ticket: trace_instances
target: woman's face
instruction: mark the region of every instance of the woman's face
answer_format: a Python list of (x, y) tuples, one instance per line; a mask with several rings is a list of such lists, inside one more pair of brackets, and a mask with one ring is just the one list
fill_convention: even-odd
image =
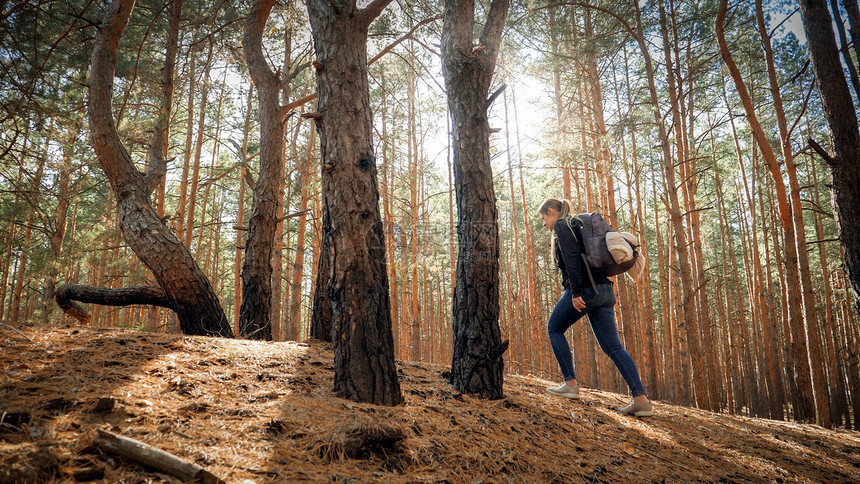
[(552, 208), (548, 208), (546, 214), (542, 213), (540, 214), (543, 221), (543, 227), (545, 227), (552, 232), (555, 223), (559, 218), (559, 212)]

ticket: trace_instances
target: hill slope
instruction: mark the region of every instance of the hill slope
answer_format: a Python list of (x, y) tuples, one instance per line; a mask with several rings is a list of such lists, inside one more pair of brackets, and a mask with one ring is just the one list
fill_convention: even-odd
[(507, 375), (504, 400), (488, 401), (455, 393), (441, 376), (445, 367), (399, 362), (406, 404), (393, 408), (353, 403), (331, 395), (332, 351), (325, 343), (275, 343), (79, 328), (29, 327), (17, 332), (0, 325), (0, 415), (6, 414), (0, 429), (0, 482), (43, 480), (57, 482), (102, 478), (109, 482), (179, 482), (169, 476), (93, 448), (96, 427), (134, 438), (196, 463), (229, 482), (371, 482), (625, 482), (652, 481), (795, 482), (860, 482), (860, 433), (780, 422), (726, 416), (657, 402), (657, 416), (641, 419), (618, 415), (611, 409), (627, 400), (624, 396), (585, 388), (580, 402), (547, 395), (543, 388), (550, 382)]

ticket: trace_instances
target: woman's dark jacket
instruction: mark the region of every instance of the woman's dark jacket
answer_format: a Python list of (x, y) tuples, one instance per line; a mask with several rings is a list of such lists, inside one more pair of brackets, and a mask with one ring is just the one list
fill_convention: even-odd
[[(556, 263), (562, 274), (562, 284), (565, 289), (570, 289), (573, 297), (581, 297), (583, 288), (592, 287), (582, 254), (585, 248), (582, 244), (581, 221), (574, 217), (565, 217), (557, 220), (553, 228), (553, 236), (556, 237), (555, 252)], [(595, 285), (606, 284), (611, 284), (610, 280), (601, 272), (592, 268), (591, 272)]]

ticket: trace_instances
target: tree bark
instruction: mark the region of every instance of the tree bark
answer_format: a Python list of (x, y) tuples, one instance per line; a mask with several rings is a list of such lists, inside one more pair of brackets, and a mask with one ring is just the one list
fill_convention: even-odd
[(278, 193), (284, 174), (284, 113), (279, 101), (280, 86), (278, 77), (268, 65), (262, 49), (262, 38), (265, 25), (275, 0), (258, 0), (254, 4), (246, 20), (244, 31), (244, 51), (250, 74), (257, 90), (260, 114), (260, 171), (253, 189), (252, 214), (249, 221), (242, 275), (242, 302), (239, 321), (240, 335), (254, 339), (271, 340), (272, 278), (272, 259), (275, 234), (277, 228), (280, 203)]
[[(833, 154), (829, 154), (819, 147), (815, 150), (828, 162), (832, 177), (831, 192), (840, 240), (845, 250), (845, 263), (854, 294), (854, 309), (856, 314), (860, 314), (860, 230), (855, 229), (860, 225), (860, 173), (860, 137), (856, 112), (838, 56), (838, 50), (833, 36), (832, 21), (824, 0), (800, 0), (800, 8), (817, 85), (828, 126)], [(852, 21), (852, 29), (858, 27)]]
[(322, 205), (321, 229), (317, 238), (319, 242), (317, 261), (315, 265), (316, 269), (316, 277), (311, 320), (310, 334), (311, 338), (318, 339), (328, 342), (333, 342), (331, 307), (328, 288), (330, 281), (330, 263), (328, 255), (331, 250), (332, 244), (330, 239), (331, 227), (330, 217), (327, 207)]
[(124, 457), (156, 469), (166, 474), (177, 477), (185, 482), (198, 482), (202, 484), (222, 484), (226, 482), (210, 472), (194, 463), (187, 461), (160, 449), (131, 438), (99, 429), (94, 445), (104, 451)]
[(75, 302), (79, 302), (119, 307), (138, 304), (150, 305), (167, 308), (171, 308), (171, 304), (162, 288), (158, 286), (134, 286), (115, 289), (69, 284), (63, 284), (58, 287), (54, 296), (58, 306), (67, 314), (78, 320), (83, 324), (89, 324), (91, 318), (84, 308)]
[(232, 332), (217, 296), (209, 282), (187, 249), (157, 215), (150, 202), (150, 194), (145, 175), (138, 171), (120, 140), (113, 120), (112, 101), (113, 82), (118, 44), (134, 5), (134, 0), (116, 0), (110, 8), (97, 33), (91, 61), (88, 114), (93, 148), (116, 196), (120, 228), (125, 239), (142, 262), (149, 268), (164, 291), (172, 309), (177, 313), (182, 331), (187, 334), (232, 336)]
[(318, 284), (316, 291), (328, 292), (335, 357), (335, 393), (356, 401), (395, 406), (403, 401), (396, 372), (383, 229), (380, 213), (376, 163), (372, 145), (372, 125), (369, 101), (366, 46), (368, 27), (391, 0), (375, 0), (363, 9), (357, 9), (355, 1), (309, 0), (307, 4), (316, 53), (318, 105), (316, 124), (321, 148), (323, 202), (328, 221), (324, 226), (324, 240), (321, 264), (327, 265), (327, 284)]
[(453, 300), (454, 326), (454, 345), (450, 383), (459, 391), (496, 399), (503, 397), (503, 355), (509, 341), (502, 342), (499, 324), (499, 242), (496, 201), (490, 157), (487, 111), (493, 99), (488, 96), (509, 4), (509, 0), (493, 0), (478, 45), (474, 46), (475, 0), (446, 0), (444, 11), (442, 37), (442, 65), (452, 123), (455, 186), (458, 212), (458, 251), (456, 283)]
[[(839, 4), (837, 0), (830, 0), (831, 9), (834, 19), (834, 24), (841, 46), (840, 51), (845, 65), (848, 71), (850, 81), (856, 96), (860, 97), (860, 81), (855, 63), (850, 53), (849, 45), (849, 41), (839, 8)], [(846, 2), (846, 10), (848, 6)]]

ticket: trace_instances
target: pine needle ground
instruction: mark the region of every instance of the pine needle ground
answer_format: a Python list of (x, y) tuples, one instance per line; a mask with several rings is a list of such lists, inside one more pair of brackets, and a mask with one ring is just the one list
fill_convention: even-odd
[(407, 403), (394, 407), (359, 404), (335, 397), (332, 392), (333, 358), (330, 345), (321, 342), (277, 343), (83, 328), (25, 327), (16, 331), (0, 327), (0, 416), (0, 482), (73, 482), (93, 479), (109, 482), (179, 482), (173, 478), (93, 447), (97, 427), (134, 438), (202, 466), (228, 482), (453, 482), (860, 482), (860, 433), (785, 422), (729, 416), (656, 402), (657, 416), (642, 419), (618, 415), (612, 408), (628, 401), (626, 396), (585, 388), (579, 402), (548, 395), (543, 388), (553, 382), (507, 374), (504, 399), (491, 401), (456, 393), (441, 376), (446, 367), (398, 361), (401, 385)]

